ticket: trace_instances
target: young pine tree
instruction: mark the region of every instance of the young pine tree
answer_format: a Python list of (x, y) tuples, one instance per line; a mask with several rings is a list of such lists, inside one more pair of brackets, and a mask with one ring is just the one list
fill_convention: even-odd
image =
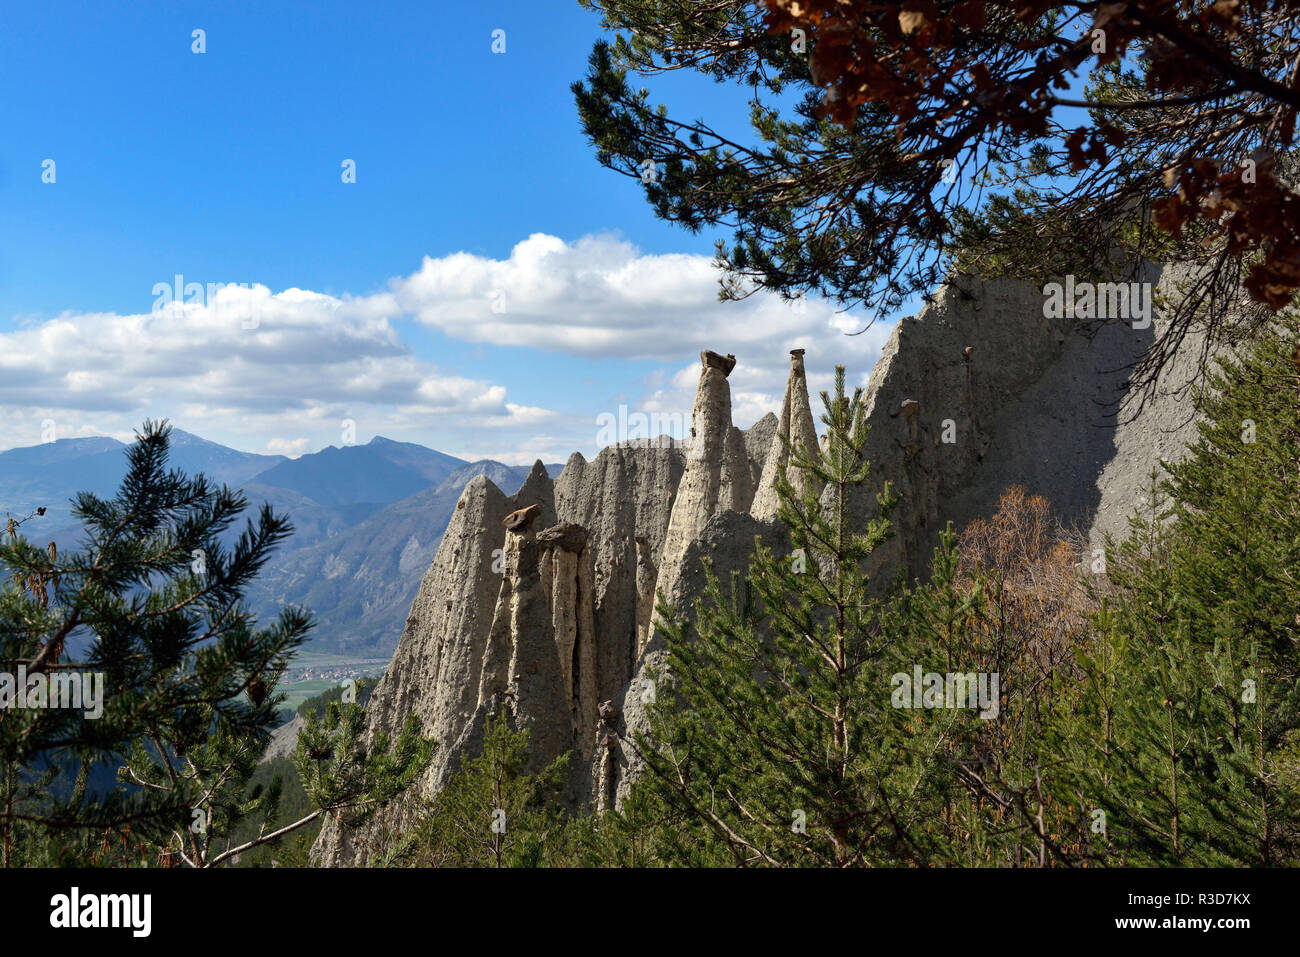
[[(922, 861), (929, 857), (925, 832), (934, 818), (938, 742), (970, 714), (903, 711), (892, 705), (892, 676), (925, 659), (919, 632), (902, 627), (898, 605), (873, 593), (865, 565), (890, 534), (888, 515), (897, 500), (888, 485), (876, 496), (878, 511), (861, 529), (854, 528), (849, 505), (854, 491), (869, 479), (869, 463), (863, 458), (868, 432), (860, 389), (846, 396), (844, 368), (837, 368), (835, 395), (823, 394), (826, 441), (820, 451), (791, 447), (789, 465), (811, 479), (799, 493), (783, 474), (778, 481), (781, 521), (789, 529), (791, 552), (781, 556), (758, 541), (747, 577), (736, 576), (729, 595), (711, 572), (692, 628), (661, 602), (659, 613), (669, 652), (666, 675), (650, 715), (651, 734), (638, 740), (650, 772), (639, 785), (674, 816), (671, 826), (725, 852), (737, 865), (842, 866)], [(957, 596), (949, 614), (959, 618), (970, 596)]]
[(1182, 462), (1167, 466), (1168, 480), (1151, 490), (1148, 514), (1135, 518), (1129, 539), (1108, 549), (1107, 565), (1113, 593), (1098, 620), (1099, 646), (1085, 659), (1091, 694), (1062, 750), (1066, 766), (1079, 769), (1075, 788), (1104, 815), (1105, 833), (1097, 842), (1111, 863), (1153, 865), (1280, 865), (1300, 860), (1300, 580), (1300, 411), (1294, 335), (1269, 330), (1238, 362), (1224, 362), (1200, 396), (1200, 438)]
[(493, 715), (485, 723), (482, 751), (477, 757), (462, 756), (461, 768), (426, 806), (422, 820), (387, 858), (411, 860), (418, 867), (529, 867), (557, 865), (566, 862), (566, 818), (559, 799), (568, 770), (569, 756), (565, 754), (539, 773), (528, 773), (528, 730), (512, 730), (505, 715)]

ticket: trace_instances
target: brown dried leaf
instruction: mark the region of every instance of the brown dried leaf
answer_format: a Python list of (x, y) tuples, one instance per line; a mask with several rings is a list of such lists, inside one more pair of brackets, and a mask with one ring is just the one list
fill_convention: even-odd
[(899, 24), (904, 34), (911, 34), (923, 28), (927, 21), (924, 13), (916, 10), (901, 10), (899, 13)]

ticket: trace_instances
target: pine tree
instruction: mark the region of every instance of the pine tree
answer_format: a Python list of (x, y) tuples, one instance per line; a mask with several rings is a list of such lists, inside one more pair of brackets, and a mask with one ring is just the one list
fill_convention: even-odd
[[(822, 394), (827, 439), (821, 450), (791, 449), (789, 466), (806, 472), (805, 492), (797, 492), (784, 473), (779, 477), (780, 520), (789, 529), (791, 552), (781, 556), (758, 540), (747, 576), (734, 576), (728, 593), (706, 564), (707, 586), (692, 627), (661, 601), (658, 614), (670, 653), (657, 704), (651, 708), (651, 734), (637, 740), (650, 772), (639, 785), (676, 816), (673, 826), (725, 851), (737, 865), (841, 866), (924, 861), (932, 855), (927, 830), (945, 769), (934, 758), (944, 738), (971, 713), (900, 710), (893, 701), (894, 676), (932, 660), (918, 630), (903, 625), (910, 606), (874, 592), (865, 565), (891, 532), (888, 517), (897, 500), (888, 484), (876, 496), (878, 511), (861, 532), (853, 529), (847, 505), (851, 492), (870, 477), (864, 453), (868, 429), (860, 389), (846, 396), (844, 368), (837, 368), (835, 395)], [(974, 597), (954, 594), (955, 605), (946, 612), (960, 619)]]
[(410, 860), (417, 866), (458, 867), (531, 867), (561, 864), (567, 860), (565, 817), (559, 798), (568, 772), (569, 755), (563, 755), (540, 772), (529, 772), (528, 730), (511, 728), (505, 715), (491, 715), (485, 723), (482, 750), (473, 758), (463, 754), (459, 772), (426, 804), (420, 821), (388, 855), (389, 860)]
[(1300, 478), (1295, 470), (1300, 443), (1294, 335), (1270, 328), (1240, 361), (1224, 361), (1198, 398), (1201, 436), (1184, 461), (1166, 467), (1169, 478), (1150, 489), (1146, 514), (1134, 518), (1128, 540), (1108, 543), (1107, 564), (1113, 592), (1097, 622), (1099, 643), (1085, 659), (1090, 693), (1074, 733), (1061, 744), (1065, 762), (1078, 775), (1073, 785), (1106, 816), (1105, 860), (1121, 864), (1273, 865), (1300, 860), (1300, 796), (1295, 749), (1300, 738)]
[(619, 806), (569, 819), (567, 830), (573, 863), (585, 867), (724, 867), (733, 864), (733, 856), (717, 841), (700, 839), (702, 832), (697, 827), (681, 827), (682, 817), (674, 808), (663, 801), (653, 788), (635, 781)]
[(385, 732), (377, 732), (368, 741), (364, 710), (358, 703), (326, 699), (328, 703), (322, 717), (309, 711), (300, 734), (294, 760), (307, 796), (316, 810), (292, 826), (297, 827), (310, 822), (323, 813), (332, 814), (345, 828), (357, 828), (369, 822), (377, 812), (411, 787), (431, 762), (437, 745), (433, 740), (422, 737), (419, 717), (410, 713), (398, 737), (391, 741)]
[[(241, 818), (251, 813), (273, 812), (279, 795), (275, 786), (249, 794), (247, 786), (285, 697), (275, 691), (286, 667), (312, 625), (306, 611), (286, 607), (271, 626), (260, 628), (242, 603), (243, 592), (293, 526), (266, 504), (230, 545), (228, 534), (247, 505), (240, 493), (167, 467), (170, 425), (147, 421), (127, 453), (128, 470), (115, 497), (78, 494), (73, 513), (85, 529), (85, 546), (77, 551), (38, 548), (21, 537), (0, 545), (0, 561), (11, 573), (0, 595), (0, 647), (7, 677), (22, 668), (35, 688), (81, 678), (94, 699), (72, 708), (16, 707), (12, 688), (0, 690), (8, 707), (0, 724), (0, 751), (5, 763), (0, 823), (6, 863), (179, 863), (202, 867), (231, 859), (238, 849), (221, 846)], [(118, 771), (117, 783), (102, 781), (104, 770)], [(421, 757), (413, 747), (403, 757)]]

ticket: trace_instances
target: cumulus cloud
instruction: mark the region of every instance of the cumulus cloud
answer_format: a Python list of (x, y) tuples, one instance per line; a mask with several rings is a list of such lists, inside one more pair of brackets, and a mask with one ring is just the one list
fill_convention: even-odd
[[(0, 411), (11, 425), (3, 447), (42, 442), (44, 423), (57, 422), (60, 436), (108, 434), (126, 438), (145, 415), (169, 417), (183, 428), (245, 449), (295, 455), (336, 442), (342, 420), (355, 420), (357, 432), (407, 438), (469, 458), (489, 456), (513, 463), (539, 458), (562, 461), (571, 450), (594, 451), (596, 416), (620, 402), (647, 412), (690, 413), (702, 348), (734, 353), (739, 361), (730, 378), (735, 422), (743, 427), (780, 405), (791, 348), (806, 348), (811, 390), (830, 387), (834, 363), (847, 364), (855, 381), (864, 379), (890, 330), (881, 324), (856, 337), (865, 320), (816, 300), (793, 304), (763, 293), (740, 302), (718, 302), (718, 275), (710, 256), (644, 253), (616, 235), (589, 236), (570, 242), (539, 232), (518, 243), (504, 260), (463, 253), (425, 258), (413, 274), (391, 280), (385, 292), (339, 297), (291, 287), (276, 294), (260, 285), (166, 291), (148, 314), (66, 314), (43, 321), (25, 321), (0, 337)], [(612, 363), (637, 362), (617, 395), (586, 394), (575, 384), (564, 413), (511, 399), (512, 383), (461, 374), (406, 343), (395, 322), (410, 318), (470, 346), (469, 356), (491, 345), (537, 350), (537, 364), (555, 352)], [(647, 373), (645, 360), (660, 364)]]
[(837, 353), (849, 358), (865, 357), (879, 350), (879, 337), (845, 337), (863, 326), (863, 318), (838, 312), (824, 301), (786, 302), (772, 295), (757, 295), (739, 302), (718, 303), (718, 273), (710, 257), (684, 254), (643, 254), (632, 244), (612, 235), (589, 236), (571, 243), (539, 232), (518, 243), (504, 261), (462, 253), (438, 258), (426, 257), (414, 275), (391, 282), (392, 297), (400, 309), (426, 324), (465, 341), (521, 345), (591, 357), (679, 361), (683, 355), (706, 348), (730, 352), (756, 367), (780, 363), (785, 349), (834, 340)]
[(367, 409), (395, 409), (408, 419), (445, 415), (512, 420), (504, 385), (443, 372), (433, 363), (414, 355), (372, 297), (337, 298), (292, 288), (274, 295), (265, 286), (228, 287), (202, 302), (170, 302), (147, 314), (66, 314), (0, 335), (0, 405), (38, 442), (36, 421), (54, 420), (64, 434), (89, 434), (80, 419), (115, 422), (114, 435), (147, 414), (164, 414), (194, 431), (216, 427), (229, 434), (237, 423), (263, 431), (347, 417)]
[(805, 347), (814, 406), (820, 390), (832, 387), (834, 364), (846, 364), (852, 382), (863, 382), (893, 327), (814, 299), (791, 303), (762, 293), (738, 302), (718, 302), (718, 273), (711, 258), (697, 255), (641, 253), (634, 245), (614, 235), (590, 236), (571, 242), (539, 232), (516, 245), (505, 260), (460, 253), (438, 258), (426, 257), (414, 275), (390, 283), (392, 299), (401, 311), (453, 337), (472, 342), (516, 345), (603, 359), (656, 360), (675, 364), (675, 374), (652, 373), (645, 381), (646, 392), (631, 400), (644, 411), (689, 412), (699, 374), (699, 362), (682, 360), (706, 349), (736, 354), (739, 363), (731, 376), (734, 421), (744, 427), (780, 405), (788, 369), (788, 350)]

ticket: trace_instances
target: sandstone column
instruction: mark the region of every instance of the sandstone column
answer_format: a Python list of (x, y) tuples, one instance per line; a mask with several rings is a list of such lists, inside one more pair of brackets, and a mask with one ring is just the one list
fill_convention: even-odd
[(596, 664), (592, 601), (591, 564), (587, 547), (588, 532), (576, 523), (562, 523), (538, 534), (544, 580), (550, 601), (553, 633), (562, 676), (562, 689), (569, 706), (574, 740), (585, 742), (589, 728), (594, 727), (597, 715)]
[(530, 768), (541, 768), (572, 747), (571, 709), (564, 690), (564, 677), (555, 640), (552, 611), (541, 574), (539, 547), (533, 521), (542, 513), (542, 506), (535, 504), (511, 513), (505, 520), (504, 574), (484, 657), (478, 699), (478, 709), (506, 708), (513, 714), (517, 728), (529, 730)]
[[(791, 449), (801, 448), (811, 455), (817, 452), (819, 444), (810, 405), (803, 360), (805, 349), (795, 349), (790, 351), (791, 367), (777, 432), (768, 454), (750, 513), (753, 517), (762, 521), (777, 520), (780, 501), (776, 486), (776, 481), (782, 467), (788, 465)], [(787, 472), (787, 479), (799, 494), (810, 491), (820, 492), (819, 482), (799, 469), (791, 468)], [(782, 441), (783, 436), (789, 444)]]
[[(701, 354), (702, 369), (693, 410), (691, 434), (686, 467), (675, 496), (658, 570), (655, 592), (671, 597), (685, 551), (715, 513), (733, 504), (735, 482), (748, 483), (748, 464), (743, 452), (743, 437), (739, 454), (734, 447), (730, 391), (727, 377), (735, 365), (735, 357), (704, 350)], [(652, 611), (649, 625), (641, 637), (638, 652), (643, 649), (654, 629), (655, 616)]]

